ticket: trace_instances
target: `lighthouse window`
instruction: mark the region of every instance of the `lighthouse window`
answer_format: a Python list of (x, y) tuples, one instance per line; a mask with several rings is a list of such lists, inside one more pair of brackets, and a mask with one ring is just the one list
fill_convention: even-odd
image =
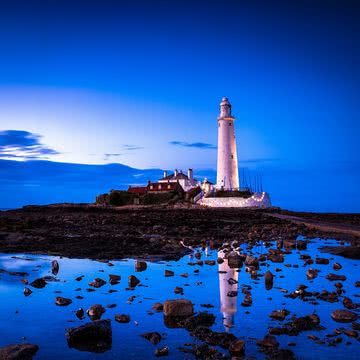
[(232, 126), (232, 124), (233, 123), (229, 122), (229, 126)]
[(231, 155), (231, 159), (233, 159), (234, 158), (232, 154)]

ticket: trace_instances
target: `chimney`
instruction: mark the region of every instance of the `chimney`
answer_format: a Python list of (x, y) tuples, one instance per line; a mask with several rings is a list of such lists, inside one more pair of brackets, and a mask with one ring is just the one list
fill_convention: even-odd
[(193, 178), (193, 169), (189, 168), (188, 171), (188, 176), (189, 180), (192, 180)]
[(166, 178), (167, 176), (167, 172), (168, 171), (164, 170), (163, 177)]
[(176, 177), (178, 174), (178, 170), (176, 168), (174, 171), (174, 176)]

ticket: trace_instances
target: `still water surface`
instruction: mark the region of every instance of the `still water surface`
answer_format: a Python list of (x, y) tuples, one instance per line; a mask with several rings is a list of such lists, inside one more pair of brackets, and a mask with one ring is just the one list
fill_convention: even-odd
[[(261, 359), (265, 356), (258, 351), (255, 339), (263, 338), (268, 328), (282, 325), (268, 317), (272, 310), (287, 308), (291, 313), (288, 319), (293, 315), (302, 316), (314, 313), (318, 314), (325, 329), (320, 331), (306, 331), (297, 336), (276, 336), (282, 348), (291, 348), (298, 359), (357, 359), (360, 352), (360, 341), (343, 336), (343, 342), (336, 347), (315, 343), (306, 336), (313, 334), (322, 339), (339, 327), (351, 328), (351, 324), (340, 324), (333, 321), (329, 315), (334, 309), (343, 309), (342, 302), (331, 303), (320, 300), (318, 306), (296, 299), (285, 298), (282, 288), (293, 292), (298, 284), (309, 285), (309, 291), (334, 290), (334, 283), (324, 278), (329, 273), (333, 273), (332, 264), (337, 261), (344, 267), (336, 273), (347, 275), (344, 285), (347, 296), (357, 303), (359, 299), (359, 288), (355, 288), (355, 282), (360, 280), (358, 261), (319, 253), (319, 246), (338, 244), (334, 241), (314, 239), (308, 245), (308, 249), (300, 252), (314, 257), (319, 256), (331, 259), (329, 265), (311, 265), (321, 271), (315, 280), (307, 280), (303, 261), (299, 259), (300, 253), (296, 250), (286, 256), (284, 264), (268, 263), (269, 267), (261, 267), (260, 272), (270, 271), (276, 275), (273, 288), (266, 291), (263, 277), (253, 280), (243, 267), (239, 272), (228, 267), (226, 261), (220, 265), (189, 266), (188, 262), (195, 260), (190, 254), (177, 261), (161, 262), (148, 262), (147, 270), (135, 273), (134, 260), (112, 261), (113, 266), (100, 262), (84, 259), (73, 259), (36, 255), (0, 254), (0, 268), (9, 271), (24, 271), (29, 273), (28, 281), (51, 274), (51, 260), (58, 259), (60, 270), (57, 276), (59, 281), (51, 282), (43, 289), (34, 289), (29, 298), (23, 295), (24, 286), (20, 281), (21, 277), (0, 273), (0, 346), (24, 342), (36, 344), (41, 347), (34, 359), (115, 359), (126, 358), (137, 359), (154, 358), (155, 347), (166, 346), (170, 347), (169, 359), (191, 359), (191, 355), (180, 352), (178, 348), (186, 343), (200, 343), (184, 329), (170, 329), (165, 326), (162, 313), (154, 313), (151, 309), (153, 303), (169, 299), (184, 298), (191, 300), (195, 305), (195, 311), (210, 311), (217, 317), (213, 331), (229, 331), (246, 341), (246, 355)], [(78, 320), (73, 312), (81, 307), (85, 310), (97, 303), (107, 306), (116, 303), (116, 308), (107, 308), (102, 319), (112, 319), (113, 341), (111, 350), (100, 355), (68, 348), (64, 333), (65, 328), (79, 326), (90, 319)], [(112, 287), (109, 283), (93, 292), (87, 292), (89, 282), (98, 277), (107, 281), (109, 273), (121, 275), (121, 283)], [(139, 335), (149, 331), (158, 331), (166, 338), (156, 346)], [(242, 285), (251, 285), (253, 301), (252, 307), (240, 306), (244, 296), (241, 292)], [(141, 280), (141, 285), (132, 290), (126, 290), (128, 276), (134, 274)], [(55, 305), (55, 296), (71, 298), (73, 302), (70, 306), (60, 307)], [(123, 313), (131, 316), (130, 324), (122, 324), (114, 321), (114, 315)], [(203, 249), (202, 259), (217, 259), (218, 254), (216, 250)], [(164, 269), (175, 271), (175, 277), (164, 277)], [(184, 295), (173, 294), (175, 286), (183, 287)], [(227, 296), (228, 290), (239, 290), (238, 297)], [(256, 255), (267, 251), (260, 246), (252, 250)], [(239, 283), (231, 286), (227, 283), (229, 278), (237, 279)], [(212, 304), (214, 308), (204, 309), (200, 304)], [(285, 264), (299, 264), (298, 268), (286, 267)], [(180, 277), (181, 273), (189, 273), (189, 278)], [(128, 297), (137, 296), (133, 302), (128, 302)], [(81, 275), (85, 276), (80, 282), (74, 279)], [(297, 346), (289, 347), (288, 342), (295, 342)], [(281, 268), (282, 272), (276, 272), (274, 268)], [(85, 299), (76, 299), (79, 294)], [(194, 269), (200, 269), (199, 273), (194, 273)], [(219, 270), (228, 272), (219, 274)], [(109, 293), (114, 288), (117, 292)]]

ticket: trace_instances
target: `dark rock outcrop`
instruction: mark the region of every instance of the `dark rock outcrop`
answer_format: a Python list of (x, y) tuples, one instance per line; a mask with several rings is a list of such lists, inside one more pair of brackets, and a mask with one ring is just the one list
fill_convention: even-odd
[(86, 351), (100, 353), (104, 352), (111, 349), (112, 343), (112, 335), (111, 320), (96, 320), (94, 321), (83, 325), (78, 327), (66, 329), (65, 334), (69, 347), (75, 348), (82, 351)]

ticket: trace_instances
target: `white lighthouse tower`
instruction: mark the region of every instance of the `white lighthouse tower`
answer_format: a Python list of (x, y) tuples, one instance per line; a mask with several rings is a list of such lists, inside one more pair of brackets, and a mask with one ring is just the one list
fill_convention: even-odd
[(234, 126), (235, 117), (232, 116), (231, 111), (231, 105), (227, 98), (223, 96), (220, 106), (220, 114), (218, 118), (218, 147), (217, 170), (217, 181), (216, 188), (227, 190), (238, 190), (240, 186), (239, 181), (237, 151)]

